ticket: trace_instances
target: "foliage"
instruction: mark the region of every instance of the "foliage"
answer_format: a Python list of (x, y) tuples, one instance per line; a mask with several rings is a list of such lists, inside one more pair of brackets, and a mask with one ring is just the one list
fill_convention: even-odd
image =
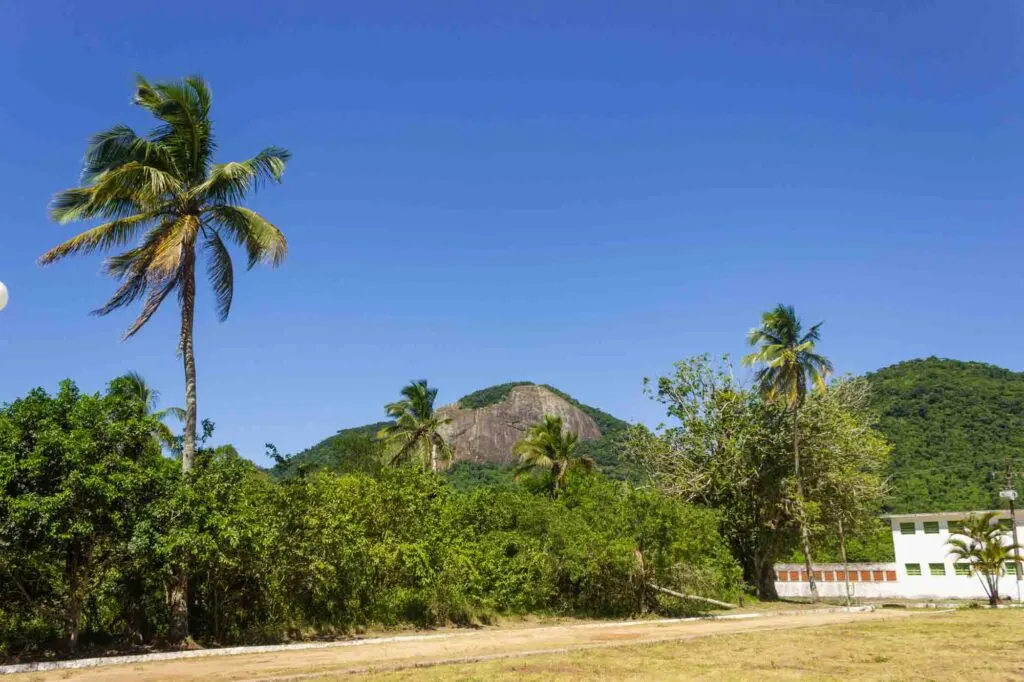
[(470, 460), (461, 460), (454, 463), (444, 471), (444, 475), (452, 487), (462, 492), (469, 492), (482, 487), (511, 487), (514, 482), (514, 467), (488, 462), (478, 462)]
[(564, 429), (562, 417), (548, 414), (544, 416), (543, 421), (530, 427), (523, 439), (516, 443), (513, 452), (521, 458), (516, 470), (516, 476), (529, 472), (542, 471), (549, 477), (551, 494), (556, 496), (564, 487), (567, 482), (567, 475), (573, 468), (591, 472), (595, 465), (591, 458), (577, 455), (578, 434)]
[(456, 405), (461, 409), (479, 409), (501, 403), (505, 400), (514, 387), (521, 386), (535, 385), (531, 382), (510, 382), (492, 386), (470, 393), (456, 401)]
[(242, 458), (229, 446), (208, 450), (201, 440), (194, 468), (183, 476), (173, 460), (164, 458), (150, 435), (155, 419), (115, 381), (105, 396), (82, 396), (68, 383), (53, 398), (38, 390), (0, 411), (0, 597), (0, 659), (46, 656), (56, 650), (77, 607), (81, 645), (106, 649), (166, 642), (172, 627), (166, 595), (180, 565), (188, 565), (189, 631), (202, 644), (256, 643), (327, 635), (372, 626), (464, 624), (485, 621), (496, 615), (533, 612), (622, 617), (643, 612), (690, 613), (701, 607), (650, 592), (650, 582), (712, 597), (735, 599), (740, 574), (720, 534), (718, 515), (663, 494), (594, 475), (567, 474), (558, 500), (515, 483), (460, 490), (450, 476), (406, 467), (342, 474), (322, 470), (278, 480)]
[(170, 407), (159, 410), (156, 409), (160, 401), (160, 392), (148, 384), (144, 378), (137, 372), (132, 371), (123, 376), (124, 381), (117, 384), (119, 389), (125, 391), (127, 396), (142, 403), (146, 407), (147, 413), (152, 415), (158, 422), (153, 434), (154, 439), (162, 446), (172, 451), (180, 451), (181, 445), (180, 440), (164, 422), (168, 416), (184, 422), (185, 412), (181, 407)]
[(986, 512), (980, 515), (972, 514), (966, 519), (959, 533), (951, 537), (947, 542), (949, 553), (957, 562), (969, 563), (974, 574), (978, 576), (991, 605), (996, 606), (1002, 602), (998, 591), (999, 579), (1006, 564), (1014, 559), (1021, 547), (1015, 543), (1005, 541), (1006, 531), (999, 526), (996, 512)]
[(342, 430), (311, 447), (296, 454), (283, 458), (270, 470), (273, 477), (281, 479), (312, 473), (325, 469), (339, 473), (364, 473), (375, 475), (380, 469), (384, 450), (376, 434), (390, 422), (378, 422), (372, 424)]
[(895, 446), (892, 467), (892, 491), (885, 504), (886, 511), (905, 512), (957, 511), (997, 508), (1000, 504), (998, 493), (1004, 480), (991, 477), (993, 472), (1002, 470), (1005, 458), (1018, 459), (1024, 448), (1024, 374), (980, 363), (933, 358), (900, 363), (869, 374), (872, 407), (879, 415), (879, 428)]
[(433, 409), (438, 389), (428, 387), (427, 380), (416, 380), (401, 389), (402, 400), (386, 405), (385, 410), (392, 420), (379, 431), (378, 438), (383, 441), (388, 451), (387, 455), (392, 465), (413, 461), (418, 459), (423, 467), (435, 472), (439, 470), (439, 461), (453, 458), (452, 449), (440, 432), (441, 427), (449, 423), (451, 419), (438, 417)]
[[(706, 355), (676, 363), (676, 373), (645, 384), (650, 397), (664, 404), (675, 424), (658, 434), (638, 425), (631, 432), (627, 449), (660, 491), (722, 512), (722, 530), (743, 570), (745, 579), (765, 598), (775, 597), (773, 566), (778, 559), (794, 552), (799, 543), (799, 526), (794, 503), (793, 461), (790, 451), (793, 424), (785, 407), (763, 402), (758, 395), (735, 383), (727, 357), (715, 363)], [(865, 390), (860, 380), (851, 380), (826, 393), (812, 395), (805, 405), (805, 420), (799, 424), (804, 447), (805, 510), (810, 532), (825, 537), (834, 534), (833, 520), (841, 513), (854, 537), (872, 534), (879, 497), (884, 490), (882, 473), (887, 463), (889, 447), (871, 428), (863, 404)], [(857, 493), (835, 495), (835, 489), (847, 484)]]
[(110, 591), (130, 591), (132, 560), (123, 553), (158, 491), (161, 474), (165, 469), (158, 444), (151, 438), (158, 421), (147, 413), (148, 405), (132, 398), (128, 379), (115, 379), (106, 395), (82, 395), (71, 381), (64, 381), (55, 396), (38, 389), (0, 410), (0, 640), (5, 648), (29, 648), (63, 638), (70, 650), (76, 648), (80, 633), (125, 626), (95, 603), (96, 595)]

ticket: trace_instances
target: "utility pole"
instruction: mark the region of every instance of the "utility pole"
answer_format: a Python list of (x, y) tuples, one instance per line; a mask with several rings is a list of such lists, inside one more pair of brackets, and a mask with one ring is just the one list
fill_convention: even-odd
[(1011, 458), (1007, 457), (1006, 462), (1006, 486), (1004, 490), (1000, 492), (1000, 497), (1004, 499), (1008, 500), (1010, 513), (1014, 551), (1013, 549), (1014, 558), (1017, 600), (1020, 604), (1021, 598), (1022, 564), (1019, 549), (1019, 544), (1017, 526), (1015, 518), (1015, 502), (1017, 494), (1013, 484), (1014, 474)]

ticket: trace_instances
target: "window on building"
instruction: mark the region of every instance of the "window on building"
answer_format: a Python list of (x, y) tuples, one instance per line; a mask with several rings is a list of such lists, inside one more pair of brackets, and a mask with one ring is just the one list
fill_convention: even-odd
[(923, 529), (925, 534), (939, 534), (939, 522), (935, 521), (929, 522), (923, 522)]
[(955, 563), (954, 566), (955, 571), (955, 575), (960, 576), (971, 576), (971, 569), (970, 564), (966, 563)]
[(1010, 576), (1016, 576), (1016, 563), (1012, 561), (1010, 561), (1005, 564), (1006, 575)]
[(911, 535), (916, 533), (916, 527), (914, 522), (910, 522), (908, 523), (900, 523), (900, 530), (901, 534), (906, 535)]
[(950, 520), (947, 524), (948, 528), (948, 532), (951, 534), (963, 534), (963, 520)]
[(921, 565), (918, 563), (909, 563), (905, 565), (906, 572), (908, 576), (922, 576)]
[(931, 576), (945, 576), (946, 574), (945, 563), (929, 563), (929, 572)]
[(1007, 531), (1012, 531), (1012, 525), (1011, 520), (1007, 518), (1008, 519), (999, 519), (999, 526), (1002, 530)]

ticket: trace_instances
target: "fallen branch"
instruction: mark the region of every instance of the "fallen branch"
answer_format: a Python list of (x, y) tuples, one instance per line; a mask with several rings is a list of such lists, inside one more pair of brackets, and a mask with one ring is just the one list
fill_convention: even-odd
[(738, 608), (736, 605), (709, 598), (699, 596), (680, 593), (666, 588), (660, 587), (652, 583), (648, 586), (656, 590), (681, 599), (694, 600), (705, 602), (725, 608), (730, 609)]

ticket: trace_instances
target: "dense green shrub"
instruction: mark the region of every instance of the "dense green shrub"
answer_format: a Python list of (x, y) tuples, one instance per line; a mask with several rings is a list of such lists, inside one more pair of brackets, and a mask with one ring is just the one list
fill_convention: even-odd
[[(175, 461), (160, 456), (142, 408), (114, 395), (81, 397), (69, 383), (53, 398), (41, 391), (0, 410), (0, 658), (47, 655), (63, 647), (69, 632), (67, 613), (78, 613), (77, 632), (84, 645), (121, 646), (161, 642), (167, 633), (166, 590), (175, 566), (188, 567), (190, 631), (197, 640), (210, 644), (245, 643), (328, 635), (373, 626), (432, 625), (486, 621), (496, 615), (538, 612), (592, 616), (625, 616), (651, 609), (676, 610), (693, 606), (662, 600), (646, 586), (651, 582), (716, 597), (733, 598), (739, 586), (739, 572), (720, 535), (716, 514), (599, 475), (575, 473), (558, 499), (550, 499), (545, 487), (529, 479), (497, 485), (455, 486), (450, 477), (403, 468), (353, 472), (313, 471), (279, 481), (227, 447), (200, 451), (194, 470), (183, 478)], [(79, 556), (74, 573), (68, 572), (72, 556)]]

